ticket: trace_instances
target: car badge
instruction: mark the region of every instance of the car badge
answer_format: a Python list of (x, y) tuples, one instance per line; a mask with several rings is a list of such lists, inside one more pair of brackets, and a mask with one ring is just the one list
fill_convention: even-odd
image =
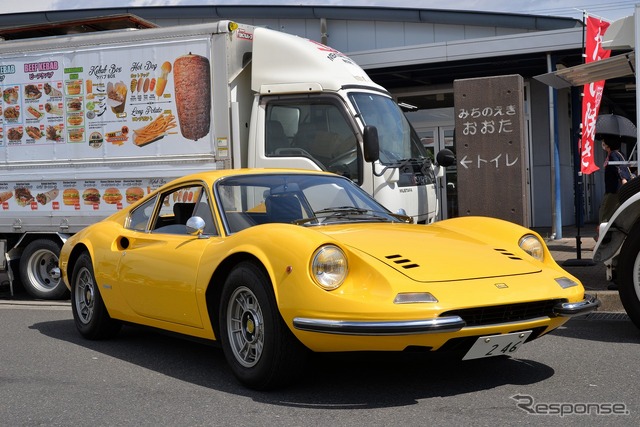
[(495, 286), (499, 289), (504, 289), (508, 288), (508, 285), (504, 283), (496, 283)]

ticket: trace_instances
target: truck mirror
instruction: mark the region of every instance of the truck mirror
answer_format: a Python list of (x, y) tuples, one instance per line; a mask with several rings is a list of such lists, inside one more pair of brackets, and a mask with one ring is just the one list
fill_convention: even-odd
[(439, 166), (446, 167), (454, 165), (456, 161), (455, 156), (455, 154), (449, 149), (443, 149), (437, 153), (436, 158), (436, 162)]
[(379, 141), (377, 128), (375, 126), (367, 125), (364, 127), (363, 138), (364, 158), (366, 162), (374, 162), (379, 159)]

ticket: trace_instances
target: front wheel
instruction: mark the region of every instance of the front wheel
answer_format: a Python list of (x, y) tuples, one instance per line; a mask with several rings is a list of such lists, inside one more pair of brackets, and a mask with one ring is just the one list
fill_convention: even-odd
[(109, 315), (100, 294), (93, 270), (92, 262), (89, 254), (85, 252), (79, 257), (74, 266), (71, 278), (71, 303), (74, 320), (77, 328), (81, 335), (88, 339), (96, 340), (110, 338), (117, 334), (121, 327), (121, 323), (112, 319)]
[(220, 338), (225, 356), (235, 376), (246, 386), (260, 390), (271, 389), (288, 383), (295, 378), (304, 367), (306, 356), (306, 350), (293, 335), (279, 314), (269, 280), (261, 269), (253, 263), (245, 262), (240, 264), (231, 272), (224, 285), (220, 309)]
[(25, 290), (35, 298), (48, 299), (62, 299), (68, 296), (67, 288), (61, 278), (58, 262), (61, 247), (59, 243), (46, 239), (38, 239), (27, 245), (20, 258), (20, 262), (19, 269), (21, 282)]
[(631, 230), (624, 243), (619, 256), (619, 264), (618, 285), (620, 298), (625, 310), (636, 327), (640, 328), (640, 223), (637, 223)]

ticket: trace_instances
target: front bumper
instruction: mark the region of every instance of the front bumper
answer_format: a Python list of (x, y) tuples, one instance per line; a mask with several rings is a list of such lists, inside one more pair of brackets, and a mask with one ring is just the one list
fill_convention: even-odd
[(570, 317), (587, 313), (592, 311), (596, 309), (601, 305), (601, 301), (594, 296), (585, 293), (584, 299), (582, 301), (571, 303), (568, 302), (556, 304), (553, 310), (554, 314), (563, 317)]
[[(454, 315), (429, 319), (394, 321), (359, 321), (307, 318), (297, 317), (293, 319), (293, 325), (296, 330), (330, 334), (347, 335), (374, 336), (394, 336), (439, 333), (450, 333), (459, 331), (467, 326), (467, 322), (462, 317)], [(598, 308), (601, 303), (596, 297), (585, 294), (584, 299), (577, 302), (560, 302), (553, 306), (552, 312), (555, 317), (570, 317), (590, 312)], [(487, 327), (499, 325), (483, 325)]]
[(351, 321), (297, 318), (293, 318), (293, 324), (296, 329), (305, 331), (347, 335), (372, 335), (376, 336), (397, 335), (406, 335), (430, 333), (436, 333), (455, 332), (463, 328), (467, 324), (460, 316), (449, 316), (432, 319), (399, 321)]

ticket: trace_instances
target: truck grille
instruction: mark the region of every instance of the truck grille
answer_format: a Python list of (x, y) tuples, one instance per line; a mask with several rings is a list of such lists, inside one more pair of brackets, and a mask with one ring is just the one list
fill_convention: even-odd
[(567, 301), (562, 299), (549, 300), (493, 306), (471, 308), (448, 311), (440, 315), (443, 316), (458, 316), (465, 320), (467, 326), (480, 326), (496, 324), (519, 321), (524, 321), (540, 317), (549, 316), (553, 316), (553, 308), (556, 304)]

